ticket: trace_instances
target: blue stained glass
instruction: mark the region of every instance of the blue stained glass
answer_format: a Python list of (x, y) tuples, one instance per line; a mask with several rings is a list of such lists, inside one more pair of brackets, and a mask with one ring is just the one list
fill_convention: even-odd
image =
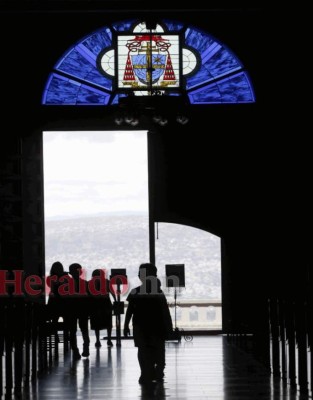
[(194, 29), (188, 28), (186, 31), (186, 42), (189, 46), (197, 48), (201, 55), (202, 65), (196, 74), (187, 78), (186, 83), (186, 88), (190, 89), (233, 72), (242, 68), (241, 64), (235, 56), (227, 49), (204, 33)]
[(85, 80), (92, 83), (96, 84), (108, 90), (112, 90), (112, 80), (102, 75), (97, 69), (93, 69), (87, 76), (86, 74)]
[(134, 24), (135, 20), (130, 20), (132, 21), (119, 22), (112, 24), (113, 28), (117, 31), (121, 32), (125, 31), (129, 31), (133, 24)]
[(81, 54), (81, 56), (89, 62), (94, 66), (96, 66), (96, 57), (87, 47), (82, 44), (80, 44), (75, 47), (75, 49), (76, 51)]
[(111, 104), (113, 105), (117, 105), (119, 101), (120, 98), (125, 97), (126, 97), (126, 94), (118, 94), (120, 95), (116, 95), (113, 99)]
[(110, 97), (110, 94), (108, 94), (101, 92), (96, 89), (89, 87), (85, 85), (81, 85), (81, 86), (78, 91), (77, 96), (77, 102), (75, 102), (79, 105), (87, 105), (92, 104), (97, 105), (107, 105)]
[(182, 23), (174, 21), (163, 20), (164, 24), (165, 24), (169, 31), (178, 31), (182, 29), (184, 25)]
[[(43, 94), (42, 103), (47, 104), (82, 105), (86, 104), (103, 105), (109, 104), (109, 99), (113, 96), (112, 104), (117, 104), (119, 98), (126, 95), (111, 93), (113, 80), (99, 72), (97, 64), (97, 58), (100, 52), (112, 47), (112, 32), (109, 27), (104, 27), (84, 38), (69, 50), (55, 66), (55, 71), (60, 71), (60, 74), (56, 73), (50, 74)], [(255, 101), (253, 89), (248, 76), (237, 57), (221, 43), (206, 33), (192, 27), (187, 27), (185, 34), (185, 44), (198, 53), (201, 59), (201, 66), (194, 75), (186, 77), (186, 87), (191, 104), (229, 103), (246, 103)], [(113, 23), (113, 28), (118, 32), (130, 31), (134, 25), (135, 21), (130, 21)], [(184, 29), (184, 24), (176, 21), (163, 20), (163, 26), (170, 31), (178, 31)], [(135, 70), (137, 76), (142, 73), (141, 80), (145, 82), (146, 72), (144, 68)], [(161, 69), (153, 73), (153, 80), (157, 79)], [(168, 95), (175, 96), (181, 93), (169, 91)], [(146, 60), (135, 60), (142, 64)]]
[(57, 69), (64, 72), (69, 74), (74, 77), (89, 81), (89, 82), (94, 83), (110, 91), (112, 87), (112, 81), (104, 76), (97, 70), (96, 66), (92, 64), (78, 51), (79, 49), (75, 48), (64, 58), (59, 65)]
[(83, 79), (94, 67), (91, 63), (78, 52), (77, 49), (73, 49), (60, 63), (57, 68), (59, 70), (65, 72)]
[(192, 48), (195, 48), (201, 55), (201, 53), (206, 51), (213, 44), (217, 42), (204, 33), (194, 29), (188, 28), (185, 34), (185, 38), (186, 44)]
[[(223, 67), (221, 71), (210, 69), (207, 65), (203, 65), (196, 75), (187, 78), (186, 84), (186, 88), (189, 89), (193, 88), (201, 84), (212, 81), (214, 79), (222, 77), (222, 76), (236, 71), (240, 69), (240, 67), (238, 67), (224, 71)], [(216, 75), (213, 75), (215, 71)]]
[(219, 83), (219, 85), (223, 98), (223, 102), (231, 103), (232, 102), (242, 103), (243, 102), (254, 102), (254, 97), (253, 92), (251, 88), (249, 80), (248, 80), (245, 72), (241, 72), (241, 73), (234, 76), (233, 77)]
[(45, 87), (42, 97), (42, 104), (46, 104), (47, 96), (49, 88), (51, 84), (52, 78), (53, 80), (54, 75), (52, 72), (49, 76), (47, 81)]
[(252, 89), (248, 78), (247, 77), (245, 72), (240, 72), (240, 73), (217, 82), (210, 84), (206, 86), (193, 91), (188, 94), (191, 103), (194, 104), (223, 103), (247, 103), (255, 101)]
[(213, 77), (210, 73), (205, 67), (206, 66), (201, 66), (200, 70), (194, 75), (187, 78), (186, 83), (186, 88), (189, 89), (209, 81), (213, 79)]
[(241, 69), (241, 66), (237, 59), (227, 50), (219, 45), (215, 46), (211, 46), (210, 50), (204, 53), (205, 55), (206, 62), (203, 63), (199, 71), (194, 75), (188, 78), (186, 82), (186, 88), (189, 89), (201, 84), (205, 83), (217, 78), (235, 71)]
[(215, 77), (223, 75), (233, 70), (241, 68), (241, 66), (236, 58), (228, 51), (224, 48), (221, 47), (218, 52), (217, 52), (210, 58), (209, 58), (205, 64), (205, 68), (209, 71), (211, 75)]
[(107, 47), (111, 47), (112, 43), (112, 36), (111, 32), (108, 27), (91, 35), (82, 42), (82, 44), (96, 56), (105, 48)]
[(215, 83), (209, 85), (188, 94), (190, 101), (191, 104), (198, 104), (217, 103), (221, 103), (221, 94), (219, 91), (218, 85)]
[(201, 59), (203, 64), (204, 63), (212, 57), (220, 50), (222, 46), (216, 42), (212, 42), (210, 46), (201, 54)]
[(113, 99), (111, 104), (113, 105), (117, 105), (119, 100), (119, 95), (116, 95)]
[(64, 77), (57, 74), (51, 74), (48, 80), (48, 83), (45, 91), (43, 100), (44, 104), (57, 105), (94, 104), (99, 104), (104, 105), (108, 104), (110, 94), (105, 93), (101, 91), (75, 81)]
[(55, 74), (51, 74), (45, 91), (44, 100), (45, 104), (56, 105), (66, 104), (69, 105), (75, 105), (76, 103), (77, 94), (80, 86), (76, 84), (68, 79)]

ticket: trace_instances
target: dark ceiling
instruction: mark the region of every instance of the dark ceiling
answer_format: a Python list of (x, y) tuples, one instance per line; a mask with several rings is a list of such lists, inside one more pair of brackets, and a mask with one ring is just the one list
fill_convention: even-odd
[(202, 1), (193, 1), (189, 4), (181, 1), (178, 5), (174, 2), (150, 2), (142, 0), (132, 1), (134, 0), (76, 0), (0, 0), (0, 8), (3, 10), (9, 10), (13, 11), (20, 10), (58, 10), (63, 11), (67, 9), (71, 11), (76, 10), (99, 10), (104, 9), (108, 11), (110, 10), (114, 11), (119, 10), (136, 9), (145, 10), (150, 12), (154, 10), (160, 11), (165, 10), (178, 10), (182, 11), (187, 10), (218, 10), (253, 9), (259, 9), (263, 7), (263, 2), (259, 1), (254, 1), (253, 3), (245, 1), (236, 1), (235, 5), (233, 1), (222, 0), (218, 1), (212, 1), (208, 4)]

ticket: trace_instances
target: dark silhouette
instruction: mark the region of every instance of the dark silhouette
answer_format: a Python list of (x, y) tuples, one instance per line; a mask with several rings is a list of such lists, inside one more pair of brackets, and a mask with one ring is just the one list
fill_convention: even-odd
[(91, 292), (90, 315), (90, 326), (92, 330), (95, 330), (96, 340), (95, 347), (101, 347), (100, 336), (100, 330), (107, 329), (107, 343), (108, 347), (114, 346), (111, 340), (112, 324), (112, 312), (113, 308), (112, 303), (110, 297), (110, 293), (115, 301), (116, 297), (114, 292), (110, 290), (110, 285), (109, 281), (105, 276), (105, 271), (101, 269), (97, 269), (92, 272), (92, 278), (89, 284)]
[[(81, 277), (82, 273), (82, 266), (77, 263), (72, 263), (69, 268), (69, 272), (72, 277), (75, 292), (68, 297), (69, 311), (70, 339), (71, 347), (73, 351), (73, 355), (75, 359), (80, 359), (82, 354), (83, 357), (89, 357), (89, 346), (90, 342), (89, 333), (88, 322), (90, 310), (90, 298), (87, 281)], [(77, 331), (77, 320), (83, 337), (83, 351), (81, 355), (80, 354), (77, 345), (77, 339), (76, 335)]]
[(138, 347), (138, 359), (141, 371), (141, 375), (139, 379), (139, 383), (148, 385), (156, 381), (163, 382), (165, 363), (165, 341), (170, 335), (173, 329), (172, 322), (166, 298), (162, 290), (160, 281), (157, 277), (157, 269), (152, 263), (140, 264), (139, 271), (139, 277), (142, 282), (142, 284), (131, 291), (127, 298), (128, 306), (125, 318), (124, 331), (124, 335), (128, 336), (130, 332), (129, 325), (131, 318), (133, 318), (133, 334), (135, 347)]
[(50, 317), (57, 334), (57, 323), (62, 316), (64, 324), (67, 319), (66, 304), (63, 297), (61, 296), (59, 288), (63, 284), (59, 279), (69, 274), (64, 270), (62, 263), (57, 261), (52, 264), (49, 276), (47, 280), (47, 285), (49, 286), (50, 290), (48, 301), (48, 308)]

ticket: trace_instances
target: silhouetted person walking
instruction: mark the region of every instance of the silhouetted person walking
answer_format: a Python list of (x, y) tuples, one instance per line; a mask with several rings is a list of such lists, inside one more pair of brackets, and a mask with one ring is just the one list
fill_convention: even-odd
[(95, 347), (101, 347), (100, 336), (100, 330), (107, 329), (107, 346), (112, 348), (113, 344), (111, 340), (112, 324), (112, 312), (113, 308), (112, 303), (110, 297), (110, 293), (112, 296), (115, 302), (116, 301), (116, 297), (114, 292), (110, 291), (110, 285), (108, 280), (105, 275), (105, 271), (101, 269), (97, 269), (92, 272), (92, 278), (89, 282), (89, 286), (91, 294), (90, 313), (90, 326), (92, 330), (95, 330), (96, 340)]
[(71, 347), (73, 351), (73, 355), (75, 359), (81, 358), (77, 345), (77, 320), (82, 334), (83, 342), (83, 348), (82, 357), (89, 357), (89, 346), (90, 342), (89, 335), (88, 321), (90, 310), (90, 298), (87, 281), (81, 277), (82, 273), (82, 267), (79, 263), (74, 263), (69, 266), (69, 272), (72, 277), (74, 289), (75, 289), (74, 294), (69, 296), (68, 301), (69, 305), (70, 335), (70, 339)]
[(52, 264), (47, 282), (48, 286), (49, 286), (50, 290), (48, 301), (48, 308), (51, 318), (51, 320), (56, 330), (59, 317), (62, 317), (65, 325), (67, 317), (66, 308), (66, 303), (61, 295), (60, 291), (60, 287), (63, 283), (61, 278), (69, 275), (64, 270), (62, 263), (57, 261)]
[(165, 364), (165, 341), (170, 335), (173, 329), (172, 322), (166, 298), (160, 287), (160, 282), (157, 278), (157, 269), (152, 263), (140, 264), (139, 271), (139, 277), (142, 282), (141, 286), (137, 287), (131, 291), (127, 298), (128, 306), (125, 318), (124, 329), (124, 335), (128, 336), (130, 332), (129, 325), (131, 318), (133, 318), (133, 333), (135, 346), (138, 347), (138, 359), (141, 371), (141, 375), (139, 379), (139, 383), (148, 385), (155, 381), (163, 381)]

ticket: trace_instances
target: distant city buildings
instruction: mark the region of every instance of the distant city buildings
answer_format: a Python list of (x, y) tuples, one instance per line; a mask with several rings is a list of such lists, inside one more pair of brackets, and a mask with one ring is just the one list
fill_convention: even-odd
[[(130, 288), (139, 285), (137, 274), (139, 264), (149, 259), (148, 246), (148, 221), (146, 216), (140, 215), (124, 215), (120, 216), (112, 215), (113, 216), (86, 217), (69, 219), (46, 221), (46, 268), (48, 272), (52, 263), (57, 260), (61, 261), (66, 269), (72, 262), (78, 262), (86, 269), (87, 277), (94, 268), (105, 268), (110, 275), (111, 268), (126, 268), (129, 281)], [(207, 232), (181, 225), (173, 224), (159, 224), (159, 237), (156, 241), (156, 262), (165, 293), (170, 297), (174, 290), (165, 288), (165, 264), (185, 263), (186, 287), (181, 289), (179, 295), (180, 299), (207, 300), (221, 300), (221, 275), (220, 242), (219, 238)]]

